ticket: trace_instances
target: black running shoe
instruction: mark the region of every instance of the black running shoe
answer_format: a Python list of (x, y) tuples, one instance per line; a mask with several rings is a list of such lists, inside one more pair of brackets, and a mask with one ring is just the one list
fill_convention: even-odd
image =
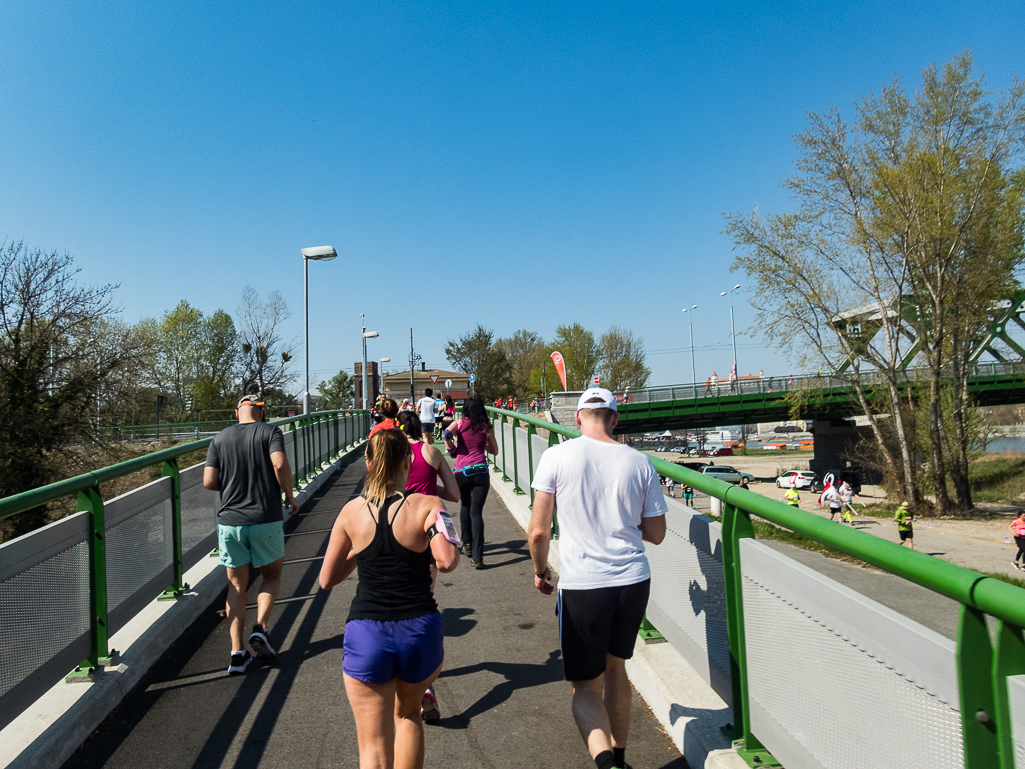
[(232, 652), (228, 671), (229, 675), (236, 675), (244, 673), (253, 660), (253, 658), (249, 651), (242, 651), (240, 652)]
[(263, 662), (268, 663), (273, 662), (277, 655), (276, 651), (271, 646), (267, 637), (267, 632), (261, 625), (255, 625), (252, 633), (249, 638), (249, 644), (255, 654), (256, 658)]

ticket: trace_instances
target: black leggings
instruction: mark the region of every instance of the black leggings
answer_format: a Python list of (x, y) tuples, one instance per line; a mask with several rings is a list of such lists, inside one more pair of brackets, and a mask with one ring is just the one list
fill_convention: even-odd
[(1018, 550), (1014, 560), (1017, 562), (1022, 560), (1025, 555), (1025, 537), (1021, 536), (1015, 536), (1014, 539), (1015, 544), (1018, 546)]
[(490, 489), (490, 472), (484, 471), (467, 477), (461, 472), (456, 472), (455, 477), (460, 491), (461, 501), (460, 514), (461, 538), (464, 543), (470, 544), (472, 560), (477, 563), (483, 563), (484, 529), (483, 508)]

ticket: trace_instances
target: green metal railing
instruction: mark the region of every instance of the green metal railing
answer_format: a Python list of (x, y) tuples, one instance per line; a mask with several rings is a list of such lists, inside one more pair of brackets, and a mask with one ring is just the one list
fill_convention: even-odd
[[(99, 485), (156, 465), (161, 465), (161, 474), (172, 479), (171, 505), (173, 540), (173, 583), (159, 596), (163, 599), (176, 599), (190, 588), (183, 580), (183, 563), (181, 521), (181, 495), (178, 458), (209, 446), (211, 437), (155, 452), (0, 500), (0, 519), (15, 515), (72, 495), (77, 495), (77, 510), (88, 512), (90, 535), (87, 542), (89, 561), (91, 647), (89, 655), (72, 676), (92, 676), (112, 660), (109, 646), (104, 503)], [(370, 417), (366, 411), (324, 411), (276, 420), (269, 423), (295, 432), (300, 430), (304, 446), (302, 467), (298, 466), (298, 440), (293, 440), (292, 465), (295, 491), (318, 471), (315, 449), (326, 450), (329, 463), (359, 443), (355, 436), (369, 431)], [(349, 443), (343, 446), (341, 425), (347, 423), (351, 429), (345, 431), (350, 437)], [(325, 423), (328, 428), (327, 443), (319, 436)]]
[[(742, 538), (754, 538), (753, 515), (790, 530), (954, 600), (961, 604), (956, 650), (965, 769), (1015, 769), (1011, 719), (1006, 677), (1025, 673), (1025, 590), (1007, 583), (825, 519), (667, 461), (653, 458), (652, 463), (658, 473), (722, 501), (722, 553), (730, 660), (734, 739), (741, 755), (751, 767), (778, 765), (751, 731), (748, 691), (740, 543)], [(497, 430), (502, 420), (534, 432), (539, 428), (549, 430), (549, 446), (558, 441), (558, 436), (579, 437), (579, 431), (531, 416), (487, 406)], [(492, 462), (505, 481), (518, 477), (518, 455), (505, 449), (504, 429), (500, 437), (501, 453)], [(995, 641), (987, 628), (987, 615), (996, 621)], [(532, 483), (534, 470), (531, 455), (527, 470)]]

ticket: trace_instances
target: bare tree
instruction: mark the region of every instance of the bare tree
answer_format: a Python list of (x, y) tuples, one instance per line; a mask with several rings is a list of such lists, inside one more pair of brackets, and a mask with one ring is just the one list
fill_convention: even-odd
[(279, 291), (272, 291), (264, 302), (252, 287), (245, 286), (237, 313), (239, 322), (238, 332), (241, 339), (242, 363), (241, 388), (244, 393), (254, 392), (260, 395), (266, 395), (270, 389), (281, 389), (294, 378), (294, 373), (289, 365), (297, 345), (296, 339), (286, 342), (280, 336), (280, 324), (290, 316), (286, 303)]
[(612, 390), (621, 390), (627, 388), (640, 388), (646, 385), (651, 372), (645, 365), (645, 354), (643, 340), (631, 331), (614, 325), (600, 337), (597, 347), (598, 353), (597, 369), (602, 386)]

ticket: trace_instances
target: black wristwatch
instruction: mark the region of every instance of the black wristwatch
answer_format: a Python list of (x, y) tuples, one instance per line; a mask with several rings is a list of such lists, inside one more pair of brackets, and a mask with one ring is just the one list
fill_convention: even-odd
[(539, 573), (535, 572), (535, 576), (540, 579), (544, 579), (551, 571), (551, 567), (547, 566), (543, 572)]

